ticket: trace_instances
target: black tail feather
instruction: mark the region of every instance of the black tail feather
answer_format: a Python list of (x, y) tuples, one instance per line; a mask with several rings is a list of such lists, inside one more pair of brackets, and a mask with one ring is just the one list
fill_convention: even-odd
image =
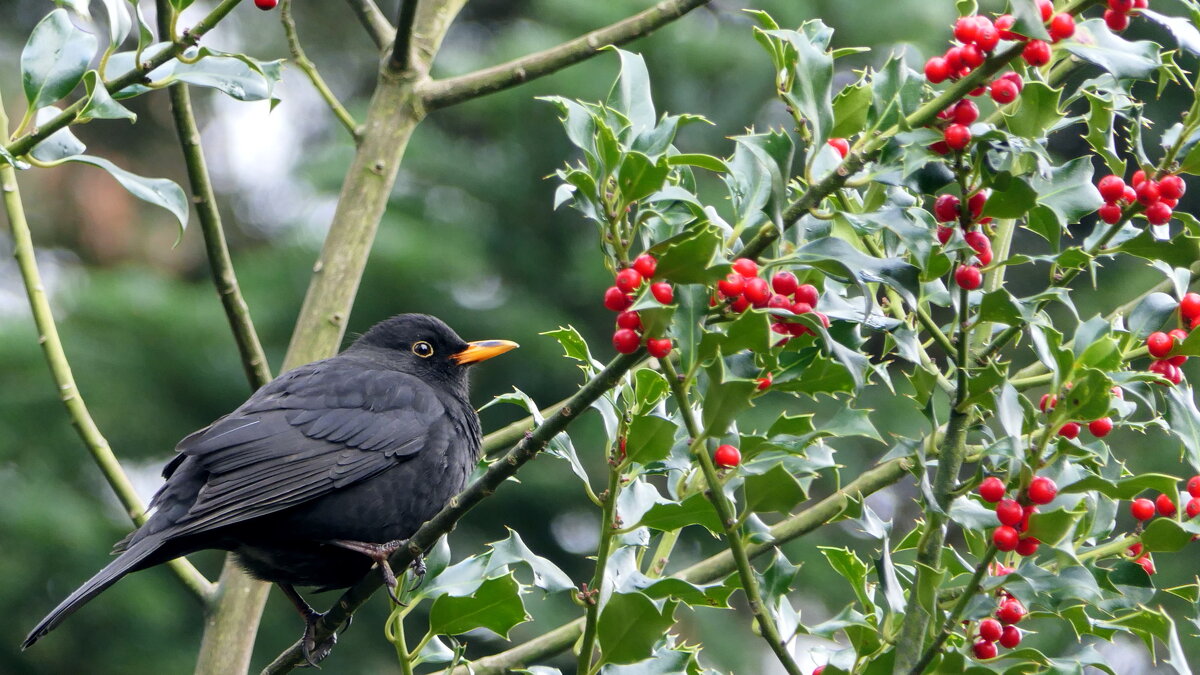
[(159, 549), (162, 540), (156, 536), (138, 542), (124, 552), (65, 599), (33, 629), (22, 643), (22, 649), (26, 649), (50, 632), (75, 611), (112, 585), (126, 574), (144, 566), (139, 564)]

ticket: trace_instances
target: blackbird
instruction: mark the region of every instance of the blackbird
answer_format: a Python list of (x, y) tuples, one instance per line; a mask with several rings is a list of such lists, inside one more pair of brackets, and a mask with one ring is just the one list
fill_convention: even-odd
[(114, 546), (119, 556), (62, 602), (32, 630), (22, 645), (27, 649), (79, 608), (125, 575), (204, 549), (229, 550), (252, 576), (278, 584), (305, 619), (304, 656), (314, 664), (333, 644), (313, 644), (314, 624), (321, 616), (298, 595), (293, 586), (341, 588), (355, 584), (377, 563), (394, 598), (395, 578), (386, 561), (387, 557), (463, 488), (482, 448), (479, 420), (468, 399), (468, 366), (516, 348), (515, 342), (493, 340), (467, 343), (443, 322), (428, 315), (402, 314), (375, 325), (339, 355), (288, 371), (261, 388), (236, 410), (182, 439), (162, 475), (167, 480), (151, 500), (148, 521)]

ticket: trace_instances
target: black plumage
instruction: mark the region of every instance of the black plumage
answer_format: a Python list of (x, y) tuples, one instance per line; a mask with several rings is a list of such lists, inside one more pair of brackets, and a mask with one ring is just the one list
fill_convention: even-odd
[(467, 366), (517, 346), (507, 341), (465, 342), (438, 318), (407, 313), (377, 324), (339, 355), (294, 369), (262, 387), (233, 412), (184, 438), (162, 473), (166, 482), (151, 501), (148, 521), (115, 546), (118, 557), (60, 604), (32, 630), (22, 646), (29, 647), (81, 606), (125, 575), (203, 549), (228, 549), (253, 576), (280, 584), (310, 624), (319, 616), (298, 598), (292, 585), (344, 588), (358, 581), (376, 561), (384, 567), (385, 580), (392, 575), (382, 560), (461, 489), (478, 458), (481, 443), (479, 421), (468, 399)]

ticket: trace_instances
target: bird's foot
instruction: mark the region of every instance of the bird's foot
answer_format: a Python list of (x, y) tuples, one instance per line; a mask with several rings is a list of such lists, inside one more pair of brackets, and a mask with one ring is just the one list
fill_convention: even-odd
[(410, 566), (416, 579), (414, 584), (409, 590), (410, 593), (419, 589), (423, 584), (427, 570), (422, 554), (417, 554)]
[(337, 641), (337, 633), (331, 633), (326, 639), (318, 644), (316, 640), (316, 631), (317, 623), (324, 615), (315, 611), (310, 615), (306, 617), (306, 624), (301, 644), (302, 655), (305, 661), (302, 667), (309, 667), (320, 668), (319, 663), (330, 654)]
[[(397, 593), (398, 581), (389, 563), (390, 556), (405, 545), (408, 540), (395, 540), (381, 544), (343, 540), (331, 540), (330, 544), (353, 551), (361, 553), (372, 559), (379, 568), (388, 594), (392, 601), (400, 606), (407, 606), (400, 599)], [(420, 555), (414, 563), (420, 560)], [(423, 570), (423, 561), (420, 566)]]

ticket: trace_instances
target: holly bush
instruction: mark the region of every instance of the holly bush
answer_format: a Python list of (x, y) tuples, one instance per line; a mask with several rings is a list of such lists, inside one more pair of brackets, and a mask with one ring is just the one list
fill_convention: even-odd
[[(574, 397), (546, 409), (518, 390), (492, 401), (524, 407), (530, 419), (498, 436), (516, 443), (506, 455), (486, 457), (470, 487), (411, 540), (427, 552), (425, 577), (394, 609), (385, 629), (403, 672), (436, 668), (465, 672), (560, 672), (542, 663), (571, 650), (579, 673), (696, 673), (706, 670), (703, 646), (678, 628), (685, 613), (739, 610), (788, 673), (1080, 672), (1084, 665), (1116, 674), (1095, 646), (1120, 634), (1134, 635), (1177, 673), (1190, 673), (1184, 645), (1200, 621), (1200, 583), (1156, 573), (1156, 560), (1193, 557), (1200, 521), (1200, 416), (1184, 365), (1200, 351), (1200, 294), (1189, 290), (1200, 265), (1200, 221), (1180, 208), (1189, 175), (1200, 174), (1200, 103), (1189, 67), (1200, 54), (1200, 2), (1181, 0), (1183, 17), (1158, 12), (1142, 0), (1013, 0), (998, 17), (958, 0), (959, 21), (945, 29), (949, 50), (920, 63), (899, 52), (853, 73), (838, 63), (859, 49), (831, 47), (834, 31), (818, 19), (787, 29), (760, 11), (744, 34), (764, 51), (746, 77), (773, 77), (781, 125), (729, 138), (725, 155), (690, 152), (678, 133), (705, 118), (657, 111), (644, 56), (612, 47), (620, 74), (602, 101), (548, 97), (576, 151), (556, 174), (555, 208), (571, 208), (597, 232), (596, 261), (613, 275), (612, 287), (595, 291), (596, 311), (613, 313), (612, 341), (590, 343), (574, 327), (545, 327), (585, 381)], [(144, 180), (82, 150), (65, 125), (91, 119), (129, 117), (119, 100), (181, 82), (244, 98), (270, 98), (280, 65), (175, 42), (154, 44), (139, 17), (137, 52), (115, 51), (126, 37), (115, 29), (99, 70), (88, 70), (96, 43), (56, 9), (34, 31), (22, 59), (28, 111), (2, 156), (15, 168), (73, 160), (107, 168), (129, 191), (186, 219), (186, 198), (173, 182)], [(542, 452), (563, 461), (599, 515), (593, 575), (575, 580), (525, 545), (518, 532), (453, 561), (446, 536), (455, 521)], [(844, 607), (829, 620), (807, 624), (796, 606), (806, 579), (783, 545), (847, 520), (871, 543), (858, 549), (819, 547), (826, 564), (844, 580)], [(483, 629), (503, 637), (530, 618), (525, 603), (534, 592), (575, 602), (577, 619), (498, 653), (467, 656), (461, 635)], [(884, 518), (868, 501), (869, 495), (914, 483), (920, 518)], [(883, 388), (908, 419), (903, 431), (879, 432), (865, 393)], [(867, 469), (847, 473), (841, 440), (857, 436), (879, 450)], [(569, 426), (586, 411), (602, 420), (603, 443), (575, 446)], [(353, 588), (325, 620), (335, 630), (379, 581)], [(1176, 472), (1141, 472), (1130, 466), (1144, 453), (1179, 454)], [(721, 549), (684, 567), (672, 553), (712, 541)], [(1181, 91), (1189, 106), (1148, 115), (1149, 101)], [(1143, 265), (1163, 279), (1147, 288), (1130, 283), (1130, 270)], [(1078, 641), (1022, 642), (1029, 631), (1074, 635)], [(1091, 285), (1103, 311), (1082, 312), (1075, 302)], [(1163, 42), (1123, 38), (1132, 21), (1143, 25)], [(87, 94), (62, 111), (50, 106), (83, 83)], [(295, 665), (294, 652), (269, 668), (279, 673)]]

